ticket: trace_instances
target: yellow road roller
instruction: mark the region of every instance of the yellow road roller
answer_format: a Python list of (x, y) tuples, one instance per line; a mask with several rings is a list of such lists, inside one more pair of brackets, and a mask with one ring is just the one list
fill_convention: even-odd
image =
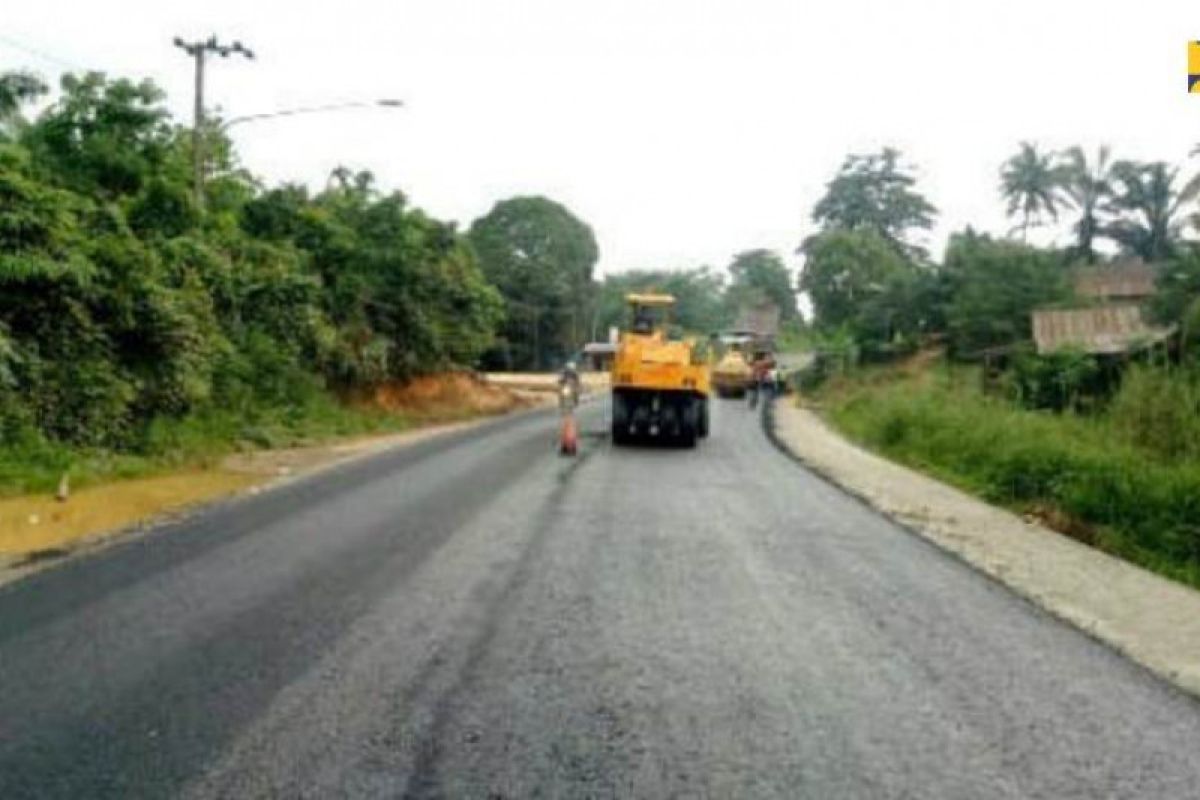
[(612, 440), (618, 446), (639, 439), (660, 439), (691, 447), (709, 432), (709, 399), (711, 392), (710, 367), (693, 339), (670, 339), (668, 329), (675, 300), (671, 295), (634, 293), (626, 296), (631, 323), (621, 335), (612, 368)]

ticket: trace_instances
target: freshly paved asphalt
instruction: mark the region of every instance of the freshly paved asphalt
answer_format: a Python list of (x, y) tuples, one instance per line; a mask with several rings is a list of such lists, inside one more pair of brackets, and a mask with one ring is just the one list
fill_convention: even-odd
[(814, 477), (773, 448), (743, 404), (726, 401), (714, 413), (712, 437), (693, 451), (609, 446), (600, 405), (585, 410), (583, 456), (565, 460), (552, 453), (554, 418), (544, 413), (504, 419), (349, 465), (208, 512), (0, 589), (0, 797), (730, 797), (1179, 798), (1200, 796), (1200, 705)]

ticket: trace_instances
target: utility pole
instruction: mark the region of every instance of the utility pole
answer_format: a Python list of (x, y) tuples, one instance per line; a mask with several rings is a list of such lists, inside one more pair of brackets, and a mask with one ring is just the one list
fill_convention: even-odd
[(174, 38), (173, 43), (193, 58), (195, 67), (193, 143), (193, 186), (195, 201), (198, 208), (204, 209), (204, 181), (205, 163), (203, 149), (204, 100), (204, 73), (207, 53), (214, 53), (226, 58), (233, 54), (242, 55), (251, 60), (255, 58), (254, 53), (238, 40), (229, 45), (221, 45), (214, 34), (206, 40), (187, 42), (178, 36)]

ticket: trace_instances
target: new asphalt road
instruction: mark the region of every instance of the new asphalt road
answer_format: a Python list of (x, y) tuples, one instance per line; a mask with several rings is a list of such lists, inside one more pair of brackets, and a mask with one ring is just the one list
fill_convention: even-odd
[(718, 797), (1179, 798), (1200, 796), (1200, 704), (840, 493), (775, 450), (743, 403), (718, 404), (711, 438), (692, 451), (612, 447), (604, 436), (604, 406), (585, 410), (583, 455), (567, 460), (553, 454), (554, 417), (546, 412), (507, 418), (360, 461), (222, 507), (0, 588), (0, 797)]

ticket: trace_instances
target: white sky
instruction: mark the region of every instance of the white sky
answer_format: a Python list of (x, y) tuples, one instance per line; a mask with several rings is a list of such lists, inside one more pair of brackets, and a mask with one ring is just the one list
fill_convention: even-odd
[(338, 163), (374, 171), (384, 188), (401, 188), (417, 205), (466, 225), (504, 196), (541, 193), (563, 202), (594, 227), (601, 246), (601, 271), (724, 264), (735, 251), (764, 246), (788, 255), (812, 228), (808, 214), (845, 155), (895, 144), (919, 167), (921, 189), (943, 212), (930, 243), (939, 254), (946, 235), (968, 223), (997, 233), (1008, 228), (996, 189), (999, 164), (1027, 137), (1049, 147), (1110, 143), (1118, 156), (1183, 162), (1200, 137), (1200, 97), (1185, 94), (1186, 40), (1200, 38), (1200, 4), (1194, 2), (898, 2), (855, 0), (809, 3), (778, 0), (416, 0), (313, 2), (130, 0), (8, 1), (0, 18), (0, 68), (31, 67), (54, 79), (66, 64), (154, 80), (169, 92), (171, 108), (183, 120), (190, 120), (191, 68), (171, 37), (241, 39), (259, 53), (257, 62), (214, 60), (207, 100), (230, 116), (345, 100), (400, 96), (409, 105), (401, 111), (353, 111), (259, 122), (233, 128), (244, 164), (271, 180), (299, 180), (318, 187)]

